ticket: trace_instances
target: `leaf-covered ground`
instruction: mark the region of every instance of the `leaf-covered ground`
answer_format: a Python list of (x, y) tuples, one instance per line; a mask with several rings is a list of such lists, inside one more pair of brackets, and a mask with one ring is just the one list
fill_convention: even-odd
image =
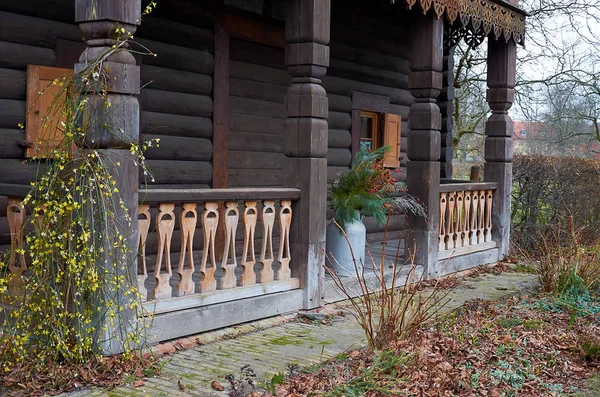
[(410, 396), (547, 396), (562, 395), (576, 392), (600, 365), (600, 338), (598, 316), (600, 302), (589, 296), (559, 298), (535, 295), (509, 299), (503, 302), (477, 300), (469, 303), (440, 322), (419, 331), (413, 339), (394, 343), (388, 350), (371, 354), (365, 351), (351, 351), (323, 365), (293, 373), (276, 391), (277, 396), (359, 396), (405, 395)]

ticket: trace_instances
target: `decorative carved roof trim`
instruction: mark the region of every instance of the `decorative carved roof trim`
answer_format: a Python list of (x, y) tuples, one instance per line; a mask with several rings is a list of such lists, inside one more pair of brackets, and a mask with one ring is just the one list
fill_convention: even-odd
[(481, 29), (486, 35), (492, 34), (498, 41), (502, 36), (506, 41), (513, 40), (518, 44), (524, 45), (526, 12), (510, 4), (502, 5), (503, 1), (485, 0), (404, 0), (410, 10), (417, 2), (425, 14), (432, 8), (439, 19), (445, 14), (449, 21), (453, 23), (458, 20), (466, 28), (470, 25), (476, 31)]

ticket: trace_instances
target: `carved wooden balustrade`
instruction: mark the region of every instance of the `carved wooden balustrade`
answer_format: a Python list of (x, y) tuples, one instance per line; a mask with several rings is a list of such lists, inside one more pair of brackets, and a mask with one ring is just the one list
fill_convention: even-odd
[(492, 210), (493, 198), (497, 187), (497, 183), (483, 182), (454, 182), (452, 183), (441, 183), (440, 188), (440, 216), (439, 239), (439, 252), (438, 259), (444, 259), (449, 257), (492, 248), (496, 246), (492, 238)]
[(289, 188), (254, 188), (250, 189), (199, 189), (169, 190), (159, 189), (141, 190), (138, 220), (139, 250), (137, 281), (147, 309), (156, 313), (183, 309), (299, 288), (299, 279), (292, 278), (290, 248), (290, 229), (292, 218), (292, 201), (300, 198), (300, 190)]

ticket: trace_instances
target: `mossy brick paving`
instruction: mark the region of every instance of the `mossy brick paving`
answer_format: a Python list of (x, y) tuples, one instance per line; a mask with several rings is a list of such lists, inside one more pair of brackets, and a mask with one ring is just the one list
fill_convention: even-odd
[[(289, 364), (302, 366), (314, 364), (333, 357), (345, 351), (362, 347), (367, 342), (360, 327), (351, 315), (333, 317), (329, 325), (319, 324), (308, 324), (292, 321), (240, 335), (240, 326), (228, 330), (236, 335), (229, 338), (227, 331), (219, 330), (217, 336), (206, 334), (198, 338), (202, 340), (217, 340), (202, 345), (198, 345), (162, 358), (165, 364), (159, 377), (145, 379), (145, 384), (137, 389), (130, 385), (121, 386), (111, 391), (96, 389), (88, 389), (69, 394), (68, 397), (121, 396), (127, 397), (147, 396), (151, 397), (166, 396), (227, 396), (227, 381), (224, 376), (232, 373), (238, 377), (241, 366), (248, 365), (256, 372), (258, 381), (262, 381), (279, 372), (284, 371)], [(450, 292), (447, 298), (449, 301), (444, 311), (453, 310), (467, 301), (475, 298), (488, 299), (497, 299), (531, 289), (536, 283), (534, 274), (504, 273), (499, 275), (483, 274), (473, 278), (467, 278), (457, 287)], [(226, 391), (220, 392), (212, 390), (210, 383), (215, 380), (226, 386)], [(337, 306), (330, 304), (329, 310), (335, 313)], [(251, 331), (256, 327), (250, 326), (243, 328)], [(179, 387), (178, 380), (182, 384), (183, 390)], [(261, 326), (269, 324), (263, 320)]]

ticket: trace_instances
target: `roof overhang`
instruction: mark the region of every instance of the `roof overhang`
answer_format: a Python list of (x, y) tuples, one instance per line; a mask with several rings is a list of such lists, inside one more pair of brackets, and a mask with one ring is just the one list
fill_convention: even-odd
[(451, 24), (458, 22), (465, 28), (473, 29), (477, 31), (482, 30), (486, 36), (492, 35), (497, 40), (503, 38), (507, 41), (512, 40), (518, 44), (524, 45), (526, 27), (525, 26), (527, 13), (518, 7), (503, 0), (403, 0), (410, 9), (418, 3), (418, 4), (425, 14), (432, 9), (439, 18), (445, 14)]

